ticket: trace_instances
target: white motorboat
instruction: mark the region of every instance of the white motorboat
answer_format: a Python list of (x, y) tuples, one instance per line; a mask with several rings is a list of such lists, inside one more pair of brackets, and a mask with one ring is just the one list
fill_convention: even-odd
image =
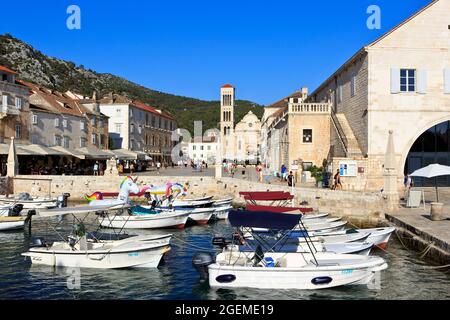
[(217, 255), (216, 262), (207, 266), (209, 285), (213, 287), (243, 287), (263, 289), (319, 289), (335, 287), (345, 285), (368, 284), (376, 273), (387, 268), (387, 264), (381, 257), (349, 254), (339, 254), (327, 252), (307, 253), (268, 252), (264, 254), (264, 258), (259, 261), (258, 256), (237, 251), (228, 251)]
[[(229, 214), (230, 224), (240, 232), (245, 229), (252, 234), (256, 228), (263, 228), (276, 231), (275, 233), (269, 232), (261, 234), (256, 233), (252, 236), (259, 243), (254, 251), (244, 252), (239, 249), (243, 246), (227, 245), (223, 251), (214, 258), (209, 253), (201, 252), (194, 255), (192, 263), (202, 278), (208, 279), (210, 287), (222, 287), (226, 288), (239, 287), (245, 287), (261, 289), (318, 289), (335, 287), (344, 285), (369, 284), (375, 273), (387, 268), (387, 264), (381, 257), (351, 254), (341, 254), (329, 252), (316, 252), (312, 249), (310, 253), (288, 252), (277, 252), (267, 248), (267, 239), (275, 239), (276, 244), (281, 244), (285, 239), (289, 240), (289, 232), (296, 226), (300, 225), (300, 215), (266, 212), (258, 212), (249, 216), (248, 212), (231, 210)], [(233, 237), (233, 241), (240, 240)], [(308, 241), (308, 235), (304, 239)]]
[(233, 198), (231, 197), (228, 198), (215, 200), (214, 199), (213, 206), (218, 207), (227, 205), (231, 205), (232, 203)]
[(223, 205), (225, 206), (221, 206), (215, 207), (215, 211), (214, 212), (213, 217), (218, 220), (224, 220), (228, 218), (228, 214), (232, 207), (231, 205)]
[(213, 201), (211, 200), (201, 200), (197, 201), (183, 200), (173, 200), (172, 202), (168, 203), (163, 203), (163, 205), (161, 205), (161, 208), (178, 208), (182, 209), (195, 208), (201, 208), (212, 207)]
[[(85, 206), (83, 207), (77, 207), (57, 209), (45, 211), (40, 211), (38, 217), (52, 217), (71, 214), (79, 219), (74, 219), (79, 222), (73, 232), (67, 239), (67, 241), (57, 241), (52, 243), (48, 243), (42, 238), (37, 238), (35, 242), (28, 252), (21, 254), (29, 258), (33, 264), (39, 264), (60, 267), (99, 268), (153, 268), (157, 267), (163, 255), (170, 250), (170, 241), (171, 235), (127, 237), (119, 240), (115, 239), (109, 240), (100, 239), (86, 232), (79, 216), (88, 213), (113, 210), (113, 206)], [(61, 240), (65, 238), (60, 235)]]
[(386, 249), (389, 240), (391, 235), (395, 230), (395, 228), (393, 227), (386, 227), (384, 228), (360, 229), (356, 229), (360, 232), (370, 232), (370, 234), (368, 238), (367, 237), (367, 241), (372, 243), (377, 247), (384, 249)]
[(208, 208), (195, 208), (190, 210), (189, 213), (189, 219), (200, 225), (204, 225), (208, 223), (214, 213), (216, 208), (212, 207)]
[(318, 218), (306, 219), (304, 220), (302, 215), (302, 220), (301, 220), (306, 226), (316, 224), (329, 224), (335, 222), (341, 221), (342, 218), (340, 217), (333, 217), (329, 218), (325, 217)]
[(100, 225), (107, 228), (130, 229), (148, 229), (171, 228), (183, 229), (187, 221), (191, 211), (185, 210), (159, 210), (151, 209), (143, 206), (139, 206), (131, 209), (134, 213), (119, 215), (101, 215), (99, 218)]
[[(310, 253), (311, 251), (318, 252), (331, 252), (345, 254), (352, 254), (369, 255), (373, 245), (372, 243), (362, 242), (338, 243), (333, 243), (309, 242), (304, 242), (296, 240), (292, 241), (292, 238), (287, 241), (278, 242), (276, 241), (265, 241), (264, 246), (265, 251), (284, 252), (295, 252)], [(255, 251), (255, 250), (259, 242), (250, 240), (239, 247), (239, 251)]]
[(24, 216), (16, 217), (0, 216), (0, 231), (4, 231), (15, 230), (24, 228), (27, 217)]
[[(307, 214), (303, 214), (302, 217), (302, 221), (314, 220), (316, 219), (327, 218), (329, 215), (329, 213), (309, 213)], [(286, 212), (289, 213), (293, 213), (292, 211), (290, 212)], [(300, 211), (299, 213), (301, 213)]]
[(46, 245), (30, 248), (28, 252), (21, 254), (30, 258), (33, 264), (40, 264), (58, 267), (100, 268), (128, 268), (135, 267), (155, 268), (158, 266), (163, 255), (170, 250), (169, 241), (165, 239), (150, 241), (134, 241), (129, 239), (113, 241), (103, 241), (95, 242), (87, 241), (85, 236), (74, 240), (75, 244), (73, 245), (69, 242), (55, 242), (48, 246)]
[(0, 231), (4, 231), (22, 229), (25, 225), (28, 219), (31, 219), (31, 215), (34, 215), (34, 211), (29, 210), (27, 216), (21, 216), (21, 212), (23, 208), (23, 204), (13, 204), (15, 205), (5, 206), (0, 210)]
[(17, 204), (23, 205), (23, 209), (27, 210), (40, 209), (48, 209), (58, 207), (66, 207), (68, 198), (70, 197), (70, 193), (64, 193), (60, 195), (56, 198), (49, 197), (33, 197), (28, 193), (20, 193), (17, 195), (8, 196), (4, 195), (0, 195), (0, 207), (3, 209), (9, 206), (13, 206)]
[(395, 227), (383, 227), (379, 228), (355, 229), (349, 229), (345, 230), (328, 232), (329, 231), (324, 230), (316, 232), (310, 232), (310, 236), (319, 236), (325, 238), (337, 236), (356, 234), (365, 234), (369, 233), (369, 235), (366, 240), (366, 241), (374, 244), (374, 246), (384, 249), (386, 248), (391, 235), (395, 231)]
[[(350, 234), (323, 236), (318, 236), (312, 237), (312, 239), (316, 239), (316, 241), (322, 242), (327, 244), (342, 243), (362, 242), (366, 242), (366, 240), (369, 236), (371, 234), (367, 233), (361, 232), (360, 233)], [(301, 240), (304, 238), (297, 238)]]
[(8, 216), (9, 212), (12, 207), (11, 205), (4, 205), (0, 206), (0, 217), (3, 216)]
[[(304, 227), (308, 233), (312, 233), (311, 236), (317, 233), (321, 235), (329, 232), (333, 232), (343, 230), (347, 222), (345, 221), (338, 221), (334, 222), (326, 223), (315, 222), (308, 224), (304, 223)], [(298, 226), (291, 231), (291, 237), (299, 237), (295, 234), (304, 232), (305, 231)], [(253, 230), (256, 232), (269, 232), (269, 229), (265, 228), (254, 228)]]
[(32, 198), (28, 198), (27, 200), (19, 198), (20, 197), (12, 197), (0, 196), (0, 205), (5, 206), (9, 206), (17, 204), (23, 204), (23, 208), (27, 210), (32, 209), (46, 209), (53, 208), (57, 206), (57, 199), (55, 198), (44, 198), (40, 197)]
[[(309, 240), (315, 243), (334, 244), (344, 243), (361, 242), (367, 242), (372, 243), (366, 240), (370, 234), (369, 232), (356, 232), (358, 233), (344, 234), (329, 235), (317, 236), (309, 236)], [(296, 238), (289, 234), (290, 239), (289, 240), (293, 239), (302, 243), (307, 243), (304, 237), (309, 235), (311, 233), (305, 232), (305, 234), (301, 236), (298, 234)], [(251, 233), (247, 232), (243, 235), (244, 239), (253, 239)]]

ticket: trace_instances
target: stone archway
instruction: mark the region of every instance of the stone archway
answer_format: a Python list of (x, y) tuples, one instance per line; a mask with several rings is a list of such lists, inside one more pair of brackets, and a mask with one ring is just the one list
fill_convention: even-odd
[[(423, 128), (408, 142), (407, 147), (402, 154), (402, 161), (403, 169), (401, 173), (410, 173), (415, 170), (433, 163), (437, 163), (445, 165), (450, 165), (450, 116), (447, 116), (431, 121)], [(434, 185), (434, 180), (418, 178), (414, 178), (415, 184), (417, 186), (430, 186)], [(439, 177), (437, 181), (439, 186), (450, 186), (450, 177), (446, 176), (442, 177)]]

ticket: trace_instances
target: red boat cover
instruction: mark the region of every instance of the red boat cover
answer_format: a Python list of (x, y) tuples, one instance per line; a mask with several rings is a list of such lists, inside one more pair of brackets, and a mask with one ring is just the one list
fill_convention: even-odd
[(291, 200), (295, 197), (294, 196), (288, 193), (276, 194), (270, 194), (263, 193), (259, 194), (254, 194), (244, 195), (244, 199), (248, 201), (276, 201), (287, 200)]
[(246, 210), (251, 211), (259, 211), (276, 212), (280, 213), (293, 211), (298, 210), (302, 212), (303, 213), (309, 213), (314, 211), (313, 208), (307, 207), (291, 207), (271, 206), (264, 206), (248, 204), (246, 206)]
[(238, 195), (245, 196), (255, 195), (257, 196), (262, 194), (273, 195), (288, 194), (289, 194), (288, 192), (280, 191), (253, 191), (255, 192), (249, 191), (242, 191), (238, 193), (240, 194)]

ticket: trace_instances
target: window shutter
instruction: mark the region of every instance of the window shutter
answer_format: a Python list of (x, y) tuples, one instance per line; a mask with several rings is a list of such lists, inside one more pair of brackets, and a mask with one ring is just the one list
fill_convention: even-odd
[(426, 93), (427, 87), (427, 71), (423, 69), (419, 69), (417, 72), (417, 92), (420, 93)]
[(450, 69), (445, 69), (444, 72), (444, 93), (449, 94), (450, 94)]
[(395, 94), (400, 92), (400, 70), (397, 68), (391, 68), (391, 93)]

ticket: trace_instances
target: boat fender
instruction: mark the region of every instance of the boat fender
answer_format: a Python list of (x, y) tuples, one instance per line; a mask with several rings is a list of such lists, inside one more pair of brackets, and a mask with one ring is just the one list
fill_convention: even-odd
[(315, 285), (322, 285), (326, 284), (331, 283), (332, 279), (333, 278), (326, 276), (322, 276), (324, 277), (316, 277), (311, 280), (311, 283)]
[(207, 252), (196, 252), (193, 257), (192, 260), (192, 264), (193, 266), (199, 274), (201, 279), (203, 280), (207, 280), (208, 278), (208, 266), (214, 263), (215, 262), (215, 258), (211, 253)]
[(236, 280), (236, 276), (231, 274), (223, 274), (225, 275), (220, 275), (216, 277), (216, 281), (220, 283), (230, 283)]

